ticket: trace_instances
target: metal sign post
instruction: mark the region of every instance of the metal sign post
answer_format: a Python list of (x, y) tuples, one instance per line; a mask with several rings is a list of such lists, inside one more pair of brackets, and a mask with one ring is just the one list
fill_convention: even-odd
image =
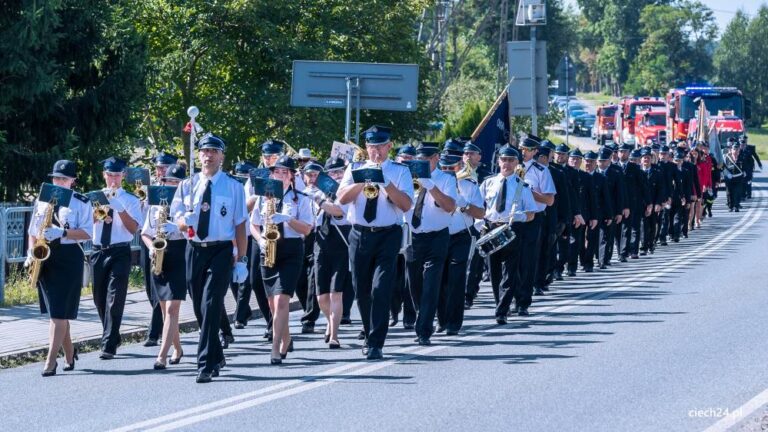
[(530, 63), (531, 69), (530, 73), (531, 79), (531, 107), (532, 133), (537, 134), (537, 119), (536, 58), (536, 44), (537, 26), (546, 24), (546, 11), (545, 0), (519, 0), (518, 9), (516, 16), (516, 26), (527, 26), (531, 28), (530, 33)]

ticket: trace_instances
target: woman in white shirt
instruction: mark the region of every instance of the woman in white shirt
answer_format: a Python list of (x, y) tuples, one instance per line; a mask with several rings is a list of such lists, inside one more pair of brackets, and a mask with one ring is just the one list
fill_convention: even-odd
[[(260, 245), (261, 255), (261, 272), (273, 317), (273, 343), (271, 355), (271, 364), (281, 364), (288, 351), (292, 350), (292, 342), (289, 330), (289, 302), (296, 289), (304, 254), (303, 238), (311, 232), (313, 219), (311, 199), (304, 194), (297, 191), (294, 182), (296, 167), (295, 161), (287, 156), (282, 156), (274, 166), (270, 167), (271, 177), (283, 183), (283, 198), (275, 202), (275, 213), (267, 220), (267, 207), (270, 199), (263, 196), (258, 197), (251, 215), (251, 233)], [(280, 233), (280, 237), (276, 244), (275, 264), (271, 267), (264, 266), (264, 255), (266, 248), (266, 242), (263, 236), (264, 228), (268, 223), (275, 224)]]

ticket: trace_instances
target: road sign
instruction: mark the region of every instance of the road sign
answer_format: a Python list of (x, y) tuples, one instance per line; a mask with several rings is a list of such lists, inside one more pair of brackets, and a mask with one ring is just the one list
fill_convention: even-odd
[[(531, 55), (530, 42), (526, 41), (507, 42), (507, 50), (509, 77), (512, 82), (509, 88), (510, 114), (516, 116), (530, 116), (532, 109)], [(536, 41), (535, 63), (537, 114), (542, 115), (548, 111), (546, 41)]]
[(557, 73), (558, 86), (557, 95), (564, 96), (576, 96), (576, 68), (571, 58), (567, 55), (564, 55), (558, 64)]
[(546, 9), (544, 0), (520, 0), (518, 6), (518, 10), (516, 16), (516, 26), (531, 26), (546, 25)]
[[(293, 62), (291, 105), (298, 107), (336, 108), (343, 109), (347, 107), (348, 93), (348, 80), (359, 81), (359, 88), (353, 90), (352, 106), (361, 109), (399, 111), (416, 111), (418, 91), (418, 65), (410, 64), (360, 63), (344, 62), (306, 61), (298, 60)], [(355, 104), (359, 95), (359, 106)]]

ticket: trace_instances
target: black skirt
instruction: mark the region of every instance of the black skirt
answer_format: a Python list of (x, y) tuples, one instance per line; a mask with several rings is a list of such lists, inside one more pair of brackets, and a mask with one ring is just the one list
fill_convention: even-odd
[(280, 294), (286, 295), (292, 297), (296, 291), (303, 264), (304, 246), (304, 242), (302, 238), (286, 238), (282, 237), (277, 242), (277, 249), (275, 263), (271, 268), (264, 266), (264, 249), (261, 250), (261, 272), (267, 296), (274, 296)]
[(153, 294), (159, 301), (180, 300), (185, 300), (187, 291), (186, 270), (186, 253), (187, 241), (183, 239), (168, 241), (163, 258), (162, 274), (158, 275), (152, 274), (152, 284)]
[(346, 225), (344, 226), (338, 226), (339, 230), (335, 227), (331, 226), (328, 234), (324, 236), (318, 232), (314, 248), (314, 269), (316, 277), (317, 289), (317, 294), (342, 293), (347, 285), (348, 280), (351, 276), (349, 270), (349, 257), (348, 238), (351, 226)]
[(58, 240), (50, 243), (50, 256), (42, 265), (37, 286), (38, 290), (41, 314), (47, 314), (53, 319), (76, 319), (78, 314), (82, 286), (84, 265), (84, 253), (78, 244), (61, 244)]

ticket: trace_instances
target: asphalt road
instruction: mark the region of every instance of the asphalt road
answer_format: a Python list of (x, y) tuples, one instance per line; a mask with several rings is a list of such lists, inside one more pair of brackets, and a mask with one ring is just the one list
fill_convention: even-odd
[[(570, 133), (568, 137), (567, 144), (572, 148), (578, 148), (584, 152), (591, 150), (595, 150), (599, 148), (599, 146), (595, 140), (589, 136), (578, 136), (572, 133)], [(595, 114), (596, 112), (596, 107), (593, 102), (585, 99), (578, 99), (578, 98), (573, 101), (585, 106), (588, 113)], [(556, 134), (565, 141), (566, 139), (565, 131), (560, 128), (555, 128), (550, 132)]]
[[(398, 327), (392, 330), (385, 346), (385, 361), (367, 362), (361, 357), (356, 325), (343, 327), (343, 350), (328, 350), (322, 342), (322, 324), (315, 335), (299, 335), (298, 315), (292, 316), (296, 350), (281, 367), (269, 366), (269, 346), (260, 338), (264, 328), (259, 324), (240, 331), (227, 354), (228, 365), (211, 385), (194, 384), (196, 333), (183, 339), (186, 356), (181, 364), (161, 373), (151, 370), (156, 350), (135, 345), (121, 347), (117, 360), (100, 361), (95, 353), (82, 356), (76, 371), (41, 379), (41, 363), (0, 372), (0, 429), (9, 431), (156, 430), (399, 430), (646, 431), (703, 430), (719, 421), (768, 388), (766, 313), (768, 294), (766, 282), (768, 182), (761, 176), (759, 197), (747, 202), (741, 214), (724, 211), (722, 194), (714, 219), (706, 219), (706, 226), (674, 246), (660, 247), (657, 254), (558, 282), (546, 296), (536, 298), (528, 319), (513, 318), (506, 326), (496, 326), (492, 318), (492, 297), (485, 286), (476, 307), (468, 312), (464, 331), (458, 337), (436, 336), (431, 347), (418, 347), (412, 342), (413, 334)], [(760, 398), (735, 419), (749, 423), (762, 406)]]

